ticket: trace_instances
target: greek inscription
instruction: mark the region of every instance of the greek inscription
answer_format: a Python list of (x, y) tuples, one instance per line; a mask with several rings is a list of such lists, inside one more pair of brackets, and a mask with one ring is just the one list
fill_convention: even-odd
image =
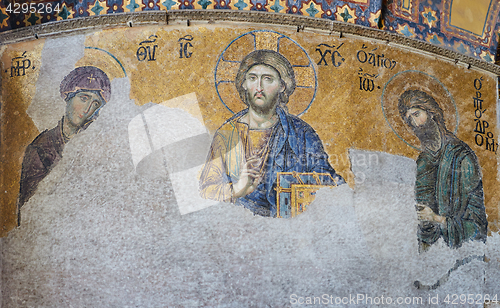
[(340, 66), (345, 60), (345, 58), (341, 55), (339, 50), (343, 45), (343, 43), (337, 46), (333, 45), (330, 45), (322, 43), (322, 44), (317, 45), (316, 51), (318, 52), (320, 56), (320, 61), (316, 64), (319, 66), (326, 66), (330, 65), (328, 60), (330, 60), (331, 65), (335, 67), (340, 67)]
[(487, 151), (495, 152), (496, 153), (498, 149), (498, 142), (494, 141), (496, 140), (493, 133), (489, 129), (490, 125), (488, 121), (481, 119), (487, 110), (483, 108), (483, 101), (481, 92), (482, 86), (482, 77), (474, 80), (473, 86), (476, 91), (474, 96), (472, 97), (473, 101), (474, 111), (474, 121), (475, 123), (473, 132), (475, 133), (475, 137), (474, 137), (476, 145), (480, 147), (484, 147)]
[(192, 42), (194, 38), (190, 35), (187, 35), (183, 37), (178, 39), (179, 45), (180, 43), (179, 54), (179, 58), (190, 58), (194, 52), (190, 51), (190, 48), (193, 48)]
[(11, 78), (16, 77), (25, 76), (27, 72), (30, 68), (34, 70), (35, 68), (32, 64), (31, 60), (27, 58), (26, 51), (19, 57), (12, 58), (11, 63), (11, 69), (10, 67), (11, 72), (10, 76)]
[(380, 67), (392, 70), (397, 66), (397, 61), (386, 58), (384, 54), (377, 54), (375, 51), (379, 48), (376, 48), (370, 51), (366, 50), (369, 48), (364, 44), (363, 45), (356, 55), (358, 61), (363, 64), (367, 63), (375, 67)]
[(156, 50), (159, 46), (153, 43), (155, 43), (157, 38), (159, 38), (155, 35), (151, 35), (148, 39), (139, 43), (139, 47), (136, 52), (136, 56), (139, 62), (140, 61), (156, 61)]
[[(378, 74), (371, 74), (364, 72), (362, 68), (360, 68), (358, 72), (359, 82), (359, 89), (364, 91), (371, 92), (375, 89), (375, 82), (374, 80), (380, 75)], [(376, 86), (377, 89), (380, 89), (380, 86)]]

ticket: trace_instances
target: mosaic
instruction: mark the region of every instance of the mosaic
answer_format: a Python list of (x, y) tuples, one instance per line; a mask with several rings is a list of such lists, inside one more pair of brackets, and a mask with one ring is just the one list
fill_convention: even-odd
[[(101, 31), (94, 34), (80, 37), (68, 64), (43, 55), (63, 47), (44, 48), (45, 40), (9, 45), (2, 53), (3, 104), (5, 121), (3, 125), (4, 186), (6, 194), (4, 230), (23, 223), (22, 211), (37, 193), (39, 185), (51, 185), (47, 178), (64, 157), (67, 147), (97, 122), (117, 93), (124, 93), (140, 108), (126, 124), (131, 166), (140, 177), (169, 177), (181, 215), (203, 210), (219, 202), (230, 202), (258, 216), (293, 219), (308, 210), (319, 188), (327, 187), (355, 186), (363, 181), (364, 174), (354, 174), (354, 167), (373, 163), (370, 155), (356, 160), (348, 154), (353, 149), (383, 152), (416, 160), (415, 207), (420, 223), (418, 231), (419, 248), (423, 251), (440, 239), (453, 249), (470, 240), (486, 241), (488, 231), (497, 230), (498, 179), (497, 174), (496, 77), (369, 40), (235, 27), (200, 27), (185, 29), (153, 27)], [(130, 81), (130, 88), (113, 88), (114, 79)]]

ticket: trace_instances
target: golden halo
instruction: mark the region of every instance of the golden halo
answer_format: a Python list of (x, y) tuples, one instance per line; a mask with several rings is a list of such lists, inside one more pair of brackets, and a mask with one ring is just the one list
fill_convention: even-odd
[(399, 98), (406, 90), (421, 90), (432, 96), (443, 110), (445, 123), (448, 130), (457, 133), (459, 119), (457, 107), (450, 93), (444, 85), (436, 78), (423, 72), (412, 70), (408, 70), (396, 74), (385, 84), (381, 98), (381, 103), (385, 119), (391, 128), (398, 137), (411, 147), (415, 149), (420, 150), (419, 146), (420, 142), (408, 125), (404, 122), (399, 113), (398, 106)]
[(86, 46), (83, 57), (77, 61), (75, 67), (87, 66), (91, 66), (96, 67), (100, 69), (105, 72), (110, 80), (111, 81), (115, 78), (120, 78), (127, 77), (127, 74), (123, 65), (120, 60), (108, 51), (103, 49), (91, 46)]
[(214, 75), (216, 91), (223, 105), (234, 114), (247, 107), (241, 100), (234, 82), (236, 76), (241, 62), (245, 56), (254, 51), (264, 49), (276, 51), (285, 57), (292, 65), (294, 72), (296, 84), (295, 90), (289, 98), (287, 106), (290, 113), (300, 116), (308, 110), (315, 98), (318, 86), (316, 70), (313, 62), (305, 50), (296, 42), (290, 38), (280, 33), (269, 30), (256, 30), (243, 34), (231, 41), (221, 54), (217, 62)]

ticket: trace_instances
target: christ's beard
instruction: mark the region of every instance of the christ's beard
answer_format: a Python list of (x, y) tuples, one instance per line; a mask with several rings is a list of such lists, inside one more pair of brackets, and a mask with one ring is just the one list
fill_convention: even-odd
[[(246, 95), (246, 97), (247, 105), (253, 109), (251, 110), (253, 110), (259, 114), (266, 115), (275, 110), (276, 106), (278, 102), (278, 94), (271, 102), (267, 101), (265, 105), (258, 106), (260, 105), (255, 104), (255, 94), (253, 98), (252, 98), (250, 93), (247, 90)], [(268, 99), (268, 96), (267, 96), (263, 93), (260, 94), (264, 97), (262, 98)]]
[(413, 127), (414, 132), (420, 141), (423, 147), (431, 148), (437, 148), (439, 145), (441, 140), (440, 131), (438, 126), (436, 122), (430, 118), (427, 118), (426, 122), (422, 125), (418, 127)]

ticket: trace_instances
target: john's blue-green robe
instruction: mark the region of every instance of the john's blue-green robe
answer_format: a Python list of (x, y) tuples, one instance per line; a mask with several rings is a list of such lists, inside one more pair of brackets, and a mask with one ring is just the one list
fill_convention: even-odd
[(463, 242), (470, 240), (486, 240), (487, 224), (484, 202), (482, 179), (479, 163), (476, 156), (470, 147), (450, 133), (443, 134), (443, 141), (441, 149), (437, 152), (423, 151), (417, 161), (416, 198), (417, 203), (428, 205), (436, 214), (446, 217), (446, 224), (424, 221), (420, 222), (418, 234), (419, 241), (429, 244), (434, 244), (441, 236), (449, 247), (457, 248), (461, 246)]

